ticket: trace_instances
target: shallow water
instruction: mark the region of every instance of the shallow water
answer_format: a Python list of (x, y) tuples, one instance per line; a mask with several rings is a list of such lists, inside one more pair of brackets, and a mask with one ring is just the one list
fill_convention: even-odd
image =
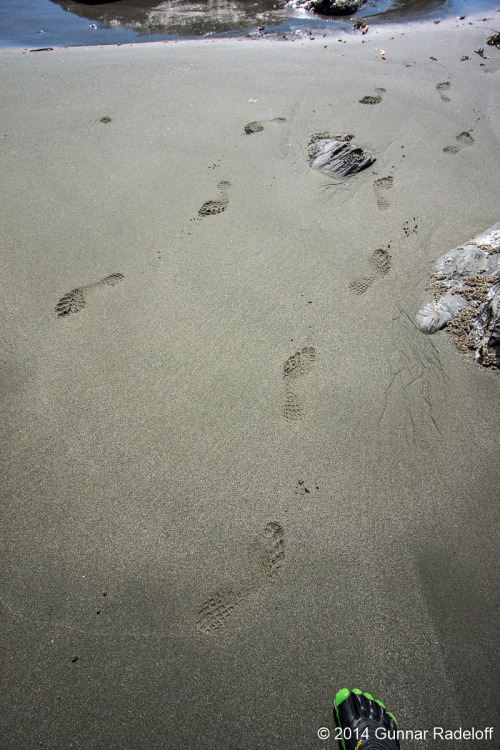
[[(183, 0), (122, 0), (106, 3), (95, 0), (90, 4), (68, 0), (18, 0), (14, 5), (0, 5), (0, 48), (17, 47), (40, 48), (53, 46), (108, 44), (152, 41), (182, 37), (193, 37), (205, 35), (282, 34), (313, 30), (334, 33), (352, 28), (349, 18), (329, 18), (306, 11), (295, 3), (282, 0), (198, 0), (194, 2)], [(448, 16), (490, 11), (494, 8), (494, 0), (394, 0), (369, 1), (355, 16), (370, 17), (370, 23), (425, 19), (440, 19)]]

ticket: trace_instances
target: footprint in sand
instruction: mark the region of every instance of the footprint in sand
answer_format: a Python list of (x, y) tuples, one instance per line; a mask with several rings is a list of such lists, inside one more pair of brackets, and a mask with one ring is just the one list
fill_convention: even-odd
[(204, 203), (199, 210), (198, 213), (201, 217), (218, 214), (226, 210), (228, 203), (228, 193), (231, 183), (227, 181), (220, 181), (217, 186), (220, 192), (220, 198), (216, 200), (211, 200)]
[(63, 317), (81, 310), (86, 304), (84, 296), (84, 288), (75, 288), (61, 298), (55, 308), (56, 315), (59, 317)]
[(113, 286), (123, 280), (124, 276), (120, 273), (114, 273), (104, 278), (97, 282), (73, 289), (62, 297), (57, 304), (55, 308), (56, 315), (59, 317), (64, 317), (77, 312), (84, 308), (86, 304), (85, 294), (89, 291), (104, 286)]
[(281, 123), (286, 122), (286, 118), (281, 117), (277, 117), (270, 120), (258, 121), (253, 121), (244, 126), (244, 130), (245, 134), (249, 135), (255, 133), (263, 131), (264, 127), (263, 122), (279, 122)]
[(463, 147), (474, 144), (474, 140), (470, 133), (465, 131), (456, 136), (457, 144), (452, 146), (447, 146), (442, 149), (446, 153), (455, 154), (459, 152)]
[(293, 382), (299, 377), (309, 373), (316, 358), (316, 351), (314, 347), (304, 347), (286, 360), (284, 364), (283, 376), (285, 392), (284, 416), (287, 422), (296, 423), (302, 419), (303, 411), (293, 386)]
[(208, 597), (199, 608), (197, 618), (197, 627), (203, 633), (211, 633), (223, 627), (239, 605), (249, 598), (251, 594), (274, 582), (280, 573), (285, 560), (284, 529), (276, 520), (267, 524), (262, 532), (252, 546), (252, 551), (257, 557), (259, 566), (255, 578), (254, 583), (244, 590), (237, 591), (227, 590), (221, 590)]
[(201, 606), (198, 611), (197, 624), (199, 631), (206, 633), (210, 633), (217, 630), (224, 625), (229, 617), (233, 614), (235, 609), (239, 604), (247, 599), (251, 592), (249, 591), (242, 592), (224, 591), (219, 591), (210, 596)]
[(391, 266), (391, 257), (387, 250), (381, 249), (376, 249), (372, 254), (368, 260), (370, 264), (374, 269), (378, 277), (382, 277), (386, 275), (389, 271)]
[(283, 527), (277, 522), (273, 521), (266, 525), (259, 541), (261, 548), (260, 561), (265, 582), (270, 583), (274, 581), (280, 573), (285, 560), (284, 533)]
[(354, 281), (349, 284), (349, 289), (352, 294), (356, 295), (360, 295), (367, 291), (374, 281), (374, 277), (364, 277)]
[(436, 85), (436, 90), (440, 93), (441, 99), (444, 102), (448, 102), (450, 101), (450, 97), (445, 93), (450, 90), (451, 86), (451, 82), (447, 81), (443, 82)]
[(377, 88), (375, 96), (370, 96), (370, 95), (362, 97), (359, 101), (359, 103), (372, 105), (380, 103), (382, 99), (383, 94), (386, 93), (386, 89), (382, 88)]
[(375, 195), (377, 203), (377, 207), (381, 210), (388, 210), (390, 207), (390, 203), (387, 198), (386, 194), (388, 190), (392, 189), (394, 180), (393, 176), (389, 174), (389, 176), (378, 179), (373, 183), (374, 187)]
[(349, 284), (349, 289), (352, 294), (357, 295), (363, 294), (374, 282), (387, 274), (391, 267), (391, 257), (388, 251), (383, 249), (377, 249), (372, 254), (368, 260), (368, 262), (374, 271), (374, 274), (354, 281)]

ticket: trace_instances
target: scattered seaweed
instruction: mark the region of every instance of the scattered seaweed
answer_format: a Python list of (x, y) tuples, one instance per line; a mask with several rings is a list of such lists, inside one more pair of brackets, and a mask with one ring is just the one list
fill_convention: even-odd
[(496, 32), (494, 35), (490, 36), (487, 40), (487, 44), (490, 46), (494, 46), (498, 49), (500, 49), (500, 32)]
[(361, 18), (356, 21), (353, 27), (354, 30), (361, 30), (363, 35), (364, 35), (368, 32), (369, 28), (369, 26), (364, 18)]

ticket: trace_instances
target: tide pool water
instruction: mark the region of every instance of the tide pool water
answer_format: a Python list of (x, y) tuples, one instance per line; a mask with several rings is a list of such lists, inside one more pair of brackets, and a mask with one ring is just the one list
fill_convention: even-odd
[[(88, 4), (71, 0), (19, 0), (0, 5), (0, 48), (41, 48), (53, 46), (95, 45), (152, 41), (209, 35), (274, 34), (280, 35), (310, 31), (332, 33), (350, 29), (353, 25), (349, 18), (320, 16), (305, 9), (300, 0), (283, 1), (277, 0), (168, 0), (161, 2), (154, 0), (118, 0), (110, 3), (94, 2)], [(369, 18), (370, 23), (396, 22), (430, 19), (437, 20), (454, 15), (461, 16), (484, 11), (496, 17), (494, 0), (394, 0), (380, 0), (366, 3), (353, 17)]]

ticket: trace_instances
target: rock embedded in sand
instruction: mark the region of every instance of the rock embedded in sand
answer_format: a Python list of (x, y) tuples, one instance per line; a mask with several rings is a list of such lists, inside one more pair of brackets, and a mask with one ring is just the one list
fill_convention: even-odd
[(416, 315), (418, 327), (423, 333), (431, 334), (443, 328), (450, 332), (457, 348), (465, 354), (474, 353), (476, 361), (482, 365), (500, 367), (500, 221), (468, 242), (439, 258), (429, 288), (434, 295), (434, 300), (423, 307)]
[(419, 328), (423, 333), (430, 334), (434, 333), (442, 328), (457, 315), (460, 310), (468, 305), (467, 301), (459, 294), (449, 292), (439, 299), (427, 304), (417, 313), (416, 317)]
[(478, 341), (478, 345), (476, 353), (476, 361), (480, 364), (487, 366), (493, 365), (500, 368), (500, 282), (489, 291), (487, 302), (480, 309), (473, 324), (471, 332), (472, 339)]
[(375, 158), (371, 151), (362, 148), (352, 143), (353, 136), (349, 134), (344, 134), (332, 136), (327, 131), (311, 135), (308, 147), (309, 164), (311, 168), (328, 170), (343, 178), (361, 171), (375, 162)]

